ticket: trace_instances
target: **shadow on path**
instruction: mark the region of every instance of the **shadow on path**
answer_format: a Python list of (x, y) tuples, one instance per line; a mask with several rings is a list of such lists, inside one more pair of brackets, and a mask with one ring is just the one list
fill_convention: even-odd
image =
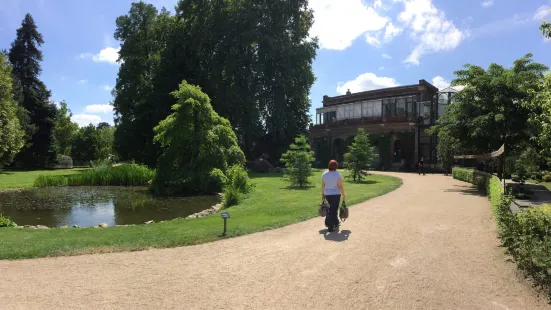
[(473, 186), (463, 187), (464, 186), (459, 186), (455, 185), (456, 188), (450, 189), (445, 189), (444, 192), (455, 192), (460, 193), (464, 195), (481, 196), (485, 197), (487, 195), (482, 191)]
[(348, 240), (349, 236), (350, 236), (351, 232), (350, 230), (345, 230), (332, 232), (328, 232), (327, 228), (319, 231), (319, 233), (323, 235), (325, 239), (325, 240), (338, 242), (342, 242)]

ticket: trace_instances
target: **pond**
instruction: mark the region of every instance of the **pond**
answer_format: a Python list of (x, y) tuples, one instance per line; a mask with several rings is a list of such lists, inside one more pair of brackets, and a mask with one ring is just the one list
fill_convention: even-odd
[(145, 188), (117, 187), (53, 187), (18, 191), (0, 192), (0, 212), (9, 217), (20, 226), (27, 225), (42, 225), (50, 227), (69, 226), (77, 225), (81, 227), (96, 226), (104, 222), (110, 226), (119, 225), (141, 224), (151, 220), (157, 222), (186, 216), (205, 210), (218, 203), (220, 199), (216, 196), (153, 198)]

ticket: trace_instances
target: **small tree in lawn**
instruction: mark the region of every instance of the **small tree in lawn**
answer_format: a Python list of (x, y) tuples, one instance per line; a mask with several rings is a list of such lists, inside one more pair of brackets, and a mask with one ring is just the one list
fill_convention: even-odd
[(374, 151), (369, 139), (369, 137), (365, 132), (363, 128), (358, 128), (357, 134), (352, 143), (349, 147), (349, 152), (344, 155), (345, 160), (346, 168), (350, 170), (350, 173), (348, 177), (354, 181), (361, 181), (363, 178), (363, 171), (369, 169), (371, 165), (372, 161), (374, 157)]
[(301, 188), (310, 184), (309, 177), (312, 176), (312, 164), (314, 161), (314, 153), (310, 149), (306, 136), (299, 136), (295, 139), (295, 143), (291, 144), (289, 150), (282, 155), (281, 161), (285, 164), (286, 168), (285, 178), (291, 186), (297, 186)]

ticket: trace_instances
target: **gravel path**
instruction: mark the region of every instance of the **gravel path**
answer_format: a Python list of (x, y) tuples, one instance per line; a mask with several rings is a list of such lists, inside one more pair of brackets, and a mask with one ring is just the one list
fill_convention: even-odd
[(504, 249), (499, 247), (494, 220), (487, 199), (471, 191), (467, 184), (439, 175), (398, 174), (404, 181), (403, 186), (394, 192), (353, 207), (339, 234), (323, 235), (323, 220), (319, 218), (274, 230), (197, 246), (136, 252), (14, 261), (0, 261), (0, 308), (8, 309), (272, 309), (551, 309), (543, 297), (538, 297), (527, 281), (523, 279), (514, 264), (505, 261)]

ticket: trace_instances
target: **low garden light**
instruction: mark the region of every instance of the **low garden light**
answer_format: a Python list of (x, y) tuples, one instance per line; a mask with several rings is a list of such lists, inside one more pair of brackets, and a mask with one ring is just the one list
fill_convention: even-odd
[(226, 235), (227, 225), (227, 219), (231, 217), (230, 216), (228, 212), (222, 212), (221, 215), (222, 219), (223, 217), (224, 223), (224, 228), (222, 236), (225, 236)]

